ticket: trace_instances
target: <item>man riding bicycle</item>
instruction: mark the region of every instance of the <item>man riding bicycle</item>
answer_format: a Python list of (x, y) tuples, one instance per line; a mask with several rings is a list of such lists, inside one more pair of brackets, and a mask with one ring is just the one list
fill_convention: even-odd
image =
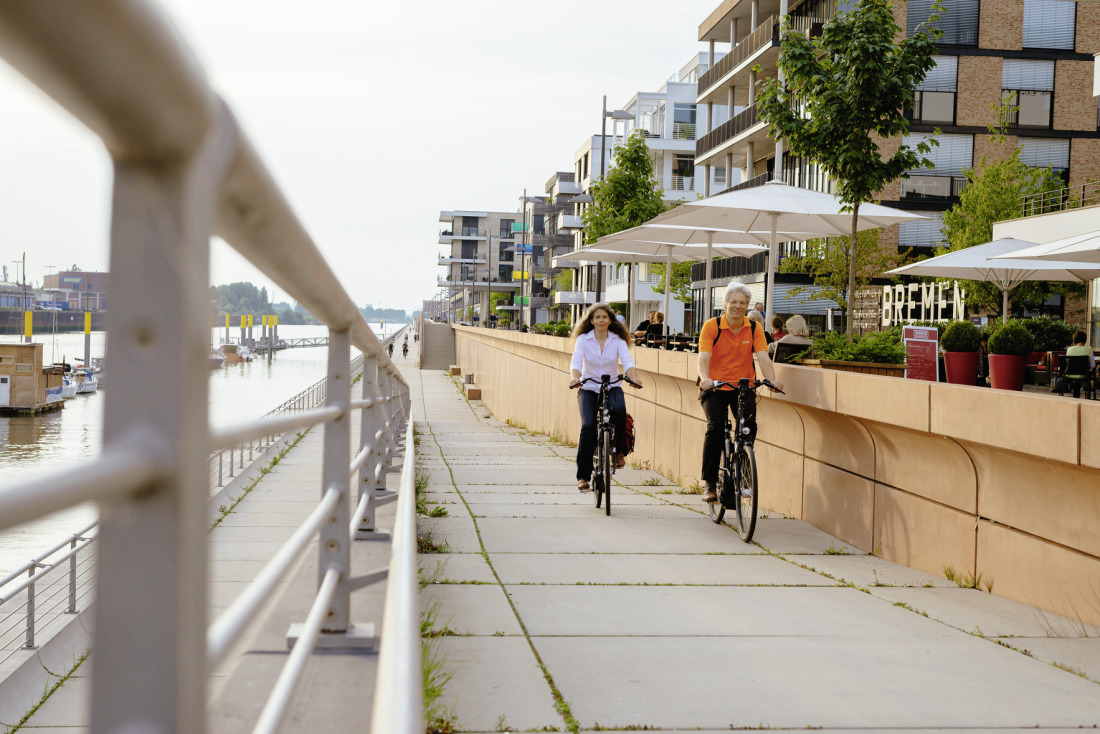
[[(722, 451), (726, 416), (731, 407), (736, 408), (737, 391), (732, 387), (742, 378), (755, 379), (754, 355), (765, 377), (773, 386), (772, 390), (781, 390), (783, 385), (776, 379), (762, 327), (756, 325), (746, 316), (751, 298), (751, 291), (745, 284), (734, 281), (727, 286), (724, 297), (724, 312), (722, 316), (706, 321), (700, 334), (698, 349), (698, 371), (701, 402), (707, 421), (702, 460), (702, 478), (707, 488), (702, 501), (710, 503), (717, 502), (717, 485), (719, 464)], [(715, 390), (711, 390), (716, 380), (733, 384)]]

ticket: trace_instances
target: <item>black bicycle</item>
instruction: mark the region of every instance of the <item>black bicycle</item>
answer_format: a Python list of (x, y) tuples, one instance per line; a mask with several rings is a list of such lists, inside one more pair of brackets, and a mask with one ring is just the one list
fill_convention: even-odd
[(593, 378), (585, 378), (570, 387), (575, 390), (587, 382), (600, 383), (600, 389), (597, 407), (597, 438), (593, 461), (594, 473), (592, 481), (592, 489), (596, 508), (600, 508), (602, 502), (605, 509), (605, 515), (610, 515), (611, 500), (610, 495), (611, 477), (615, 470), (612, 458), (615, 434), (607, 399), (609, 394), (610, 388), (624, 381), (636, 387), (642, 387), (621, 373), (613, 380), (610, 375), (603, 375), (600, 380)]
[(722, 523), (727, 509), (732, 510), (737, 515), (737, 529), (744, 542), (750, 542), (756, 526), (758, 502), (758, 489), (754, 445), (756, 434), (756, 391), (759, 387), (766, 386), (778, 392), (783, 393), (767, 380), (757, 381), (742, 377), (736, 386), (729, 382), (715, 381), (711, 390), (727, 385), (735, 387), (738, 393), (736, 404), (737, 430), (733, 432), (733, 425), (728, 414), (725, 421), (723, 448), (719, 469), (718, 502), (708, 503), (710, 517), (714, 523)]

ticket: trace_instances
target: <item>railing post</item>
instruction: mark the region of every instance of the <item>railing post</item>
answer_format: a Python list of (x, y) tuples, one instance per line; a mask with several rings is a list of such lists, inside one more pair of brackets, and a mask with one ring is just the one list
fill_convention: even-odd
[[(66, 613), (76, 613), (76, 602), (77, 584), (76, 580), (77, 570), (77, 563), (76, 552), (70, 557), (69, 582), (69, 604)], [(74, 536), (69, 547), (75, 551), (78, 541), (78, 537)], [(79, 538), (80, 541), (85, 539)]]
[(350, 374), (350, 332), (329, 330), (327, 396), (326, 405), (339, 407), (344, 411), (341, 417), (325, 424), (321, 496), (334, 487), (343, 494), (335, 509), (331, 521), (323, 526), (320, 536), (318, 587), (322, 583), (328, 570), (335, 568), (342, 574), (322, 628), (326, 632), (344, 632), (348, 630), (349, 618), (349, 589), (350, 545), (347, 530), (350, 521), (348, 464), (351, 452), (350, 435)]
[[(35, 582), (32, 581), (27, 588), (26, 639), (25, 649), (33, 649), (36, 647), (35, 642)], [(32, 576), (43, 565), (38, 563), (33, 563), (28, 570), (28, 577)]]
[(172, 144), (168, 135), (155, 154), (135, 148), (115, 158), (110, 260), (113, 287), (107, 319), (113, 369), (124, 390), (107, 392), (104, 413), (103, 447), (138, 436), (148, 442), (165, 472), (141, 491), (102, 504), (99, 537), (91, 725), (92, 732), (151, 731), (202, 734), (206, 731), (206, 689), (207, 562), (209, 477), (205, 473), (208, 438), (208, 374), (207, 370), (209, 254), (219, 182), (236, 152), (236, 127), (215, 98), (195, 99), (191, 119), (203, 135)]
[(376, 505), (375, 500), (379, 492), (385, 490), (385, 478), (381, 471), (383, 460), (382, 441), (376, 440), (376, 434), (384, 428), (384, 420), (385, 404), (378, 400), (382, 392), (379, 385), (380, 370), (376, 361), (372, 359), (364, 362), (361, 395), (363, 399), (370, 399), (374, 401), (372, 406), (361, 411), (360, 425), (361, 445), (370, 449), (369, 456), (359, 469), (357, 502), (361, 502), (364, 495), (370, 495), (355, 536), (356, 540), (390, 539), (390, 532), (376, 528)]
[(224, 451), (218, 451), (218, 487), (224, 486), (223, 479), (223, 459)]

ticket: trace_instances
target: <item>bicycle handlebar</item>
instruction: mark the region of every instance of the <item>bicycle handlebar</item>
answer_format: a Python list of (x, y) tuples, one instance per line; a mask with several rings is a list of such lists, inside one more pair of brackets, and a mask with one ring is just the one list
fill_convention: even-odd
[[(768, 379), (749, 381), (748, 389), (755, 390), (760, 387), (765, 386), (772, 390), (781, 394), (785, 394), (785, 392), (773, 385)], [(725, 381), (713, 381), (712, 387), (700, 392), (708, 392), (723, 386), (729, 386), (740, 389), (740, 385)]]
[[(641, 384), (632, 380), (624, 374), (621, 374), (616, 377), (609, 380), (608, 385), (613, 386), (618, 384), (624, 381), (637, 388), (642, 388)], [(602, 379), (590, 378), (584, 378), (570, 385), (570, 389), (577, 389), (587, 382), (602, 384)]]

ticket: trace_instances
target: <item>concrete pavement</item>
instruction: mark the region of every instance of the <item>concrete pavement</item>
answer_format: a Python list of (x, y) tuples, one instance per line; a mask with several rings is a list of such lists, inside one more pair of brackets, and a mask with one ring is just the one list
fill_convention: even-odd
[(437, 371), (420, 374), (426, 412), (417, 414), (419, 464), (430, 473), (428, 504), (447, 508), (447, 517), (419, 519), (447, 552), (422, 554), (424, 609), (436, 607), (436, 643), (452, 676), (442, 695), (457, 731), (629, 730), (722, 730), (754, 728), (904, 731), (1068, 731), (1100, 724), (1100, 630), (864, 554), (802, 522), (772, 514), (760, 521), (753, 544), (744, 544), (731, 527), (711, 524), (697, 495), (685, 494), (654, 472), (630, 465), (616, 475), (611, 518), (574, 488), (574, 449), (501, 422), (478, 403), (466, 402), (453, 379)]

